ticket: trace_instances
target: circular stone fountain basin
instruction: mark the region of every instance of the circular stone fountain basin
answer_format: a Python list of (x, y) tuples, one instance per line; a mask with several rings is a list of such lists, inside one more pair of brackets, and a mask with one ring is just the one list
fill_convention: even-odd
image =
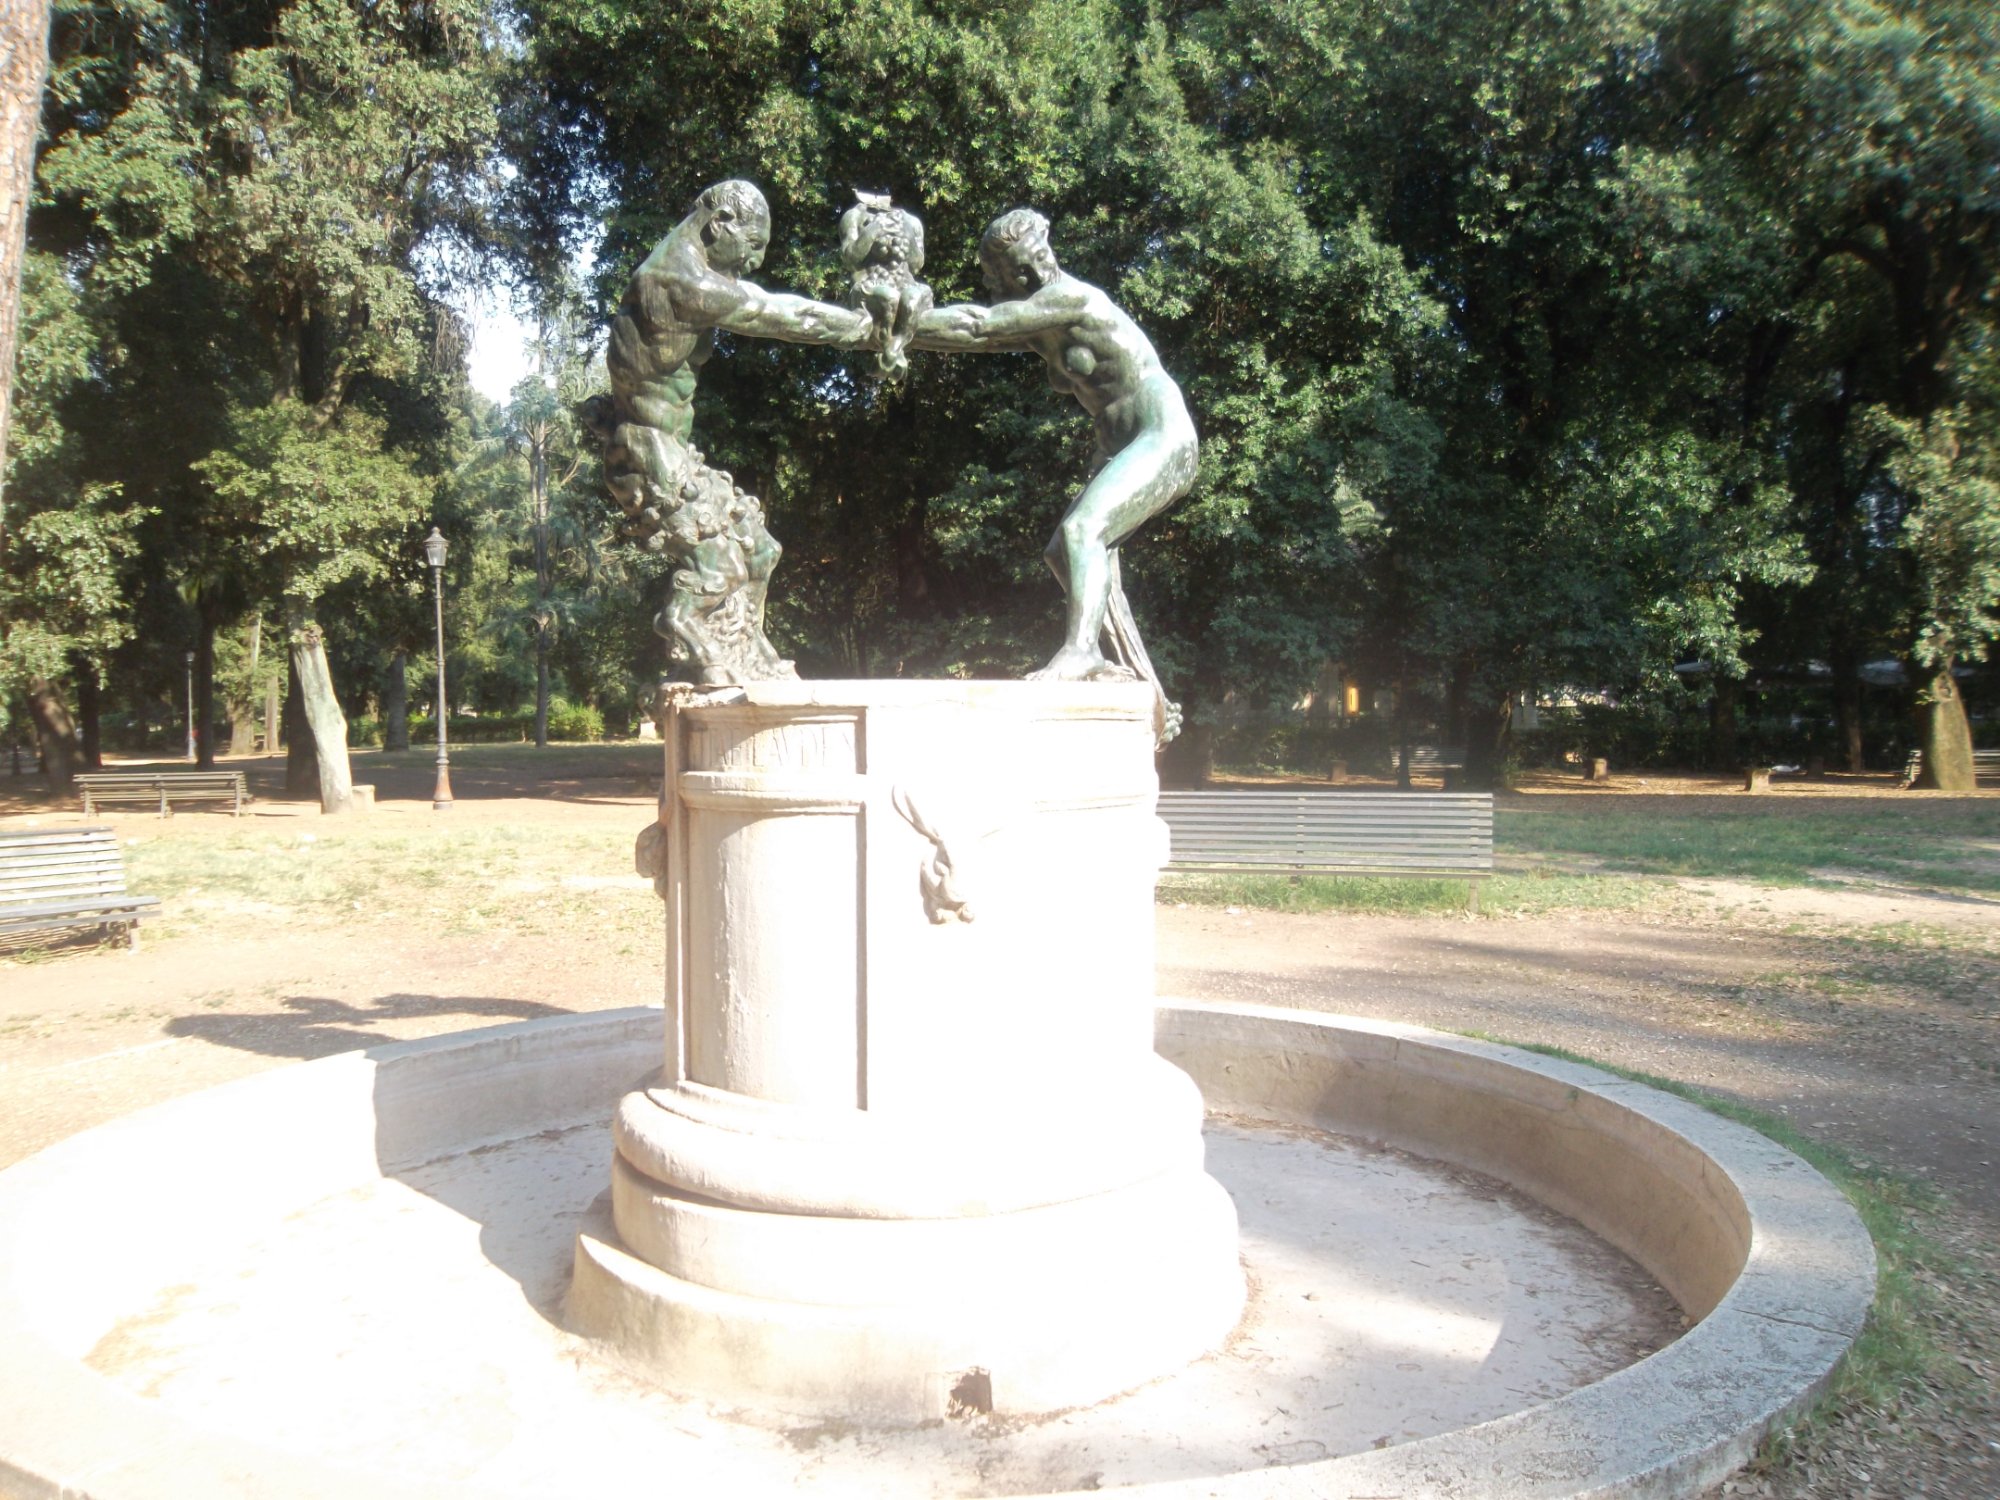
[(1254, 1008), (1162, 1008), (1159, 1050), (1193, 1076), (1209, 1101), (1209, 1167), (1237, 1201), (1252, 1300), (1230, 1343), (1182, 1371), (1092, 1407), (1025, 1421), (978, 1417), (895, 1430), (809, 1425), (712, 1409), (627, 1375), (557, 1324), (575, 1231), (601, 1217), (608, 1114), (620, 1093), (656, 1065), (661, 1021), (655, 1008), (567, 1017), (376, 1049), (278, 1070), (114, 1121), (0, 1175), (0, 1494), (138, 1497), (507, 1496), (609, 1493), (634, 1484), (678, 1494), (961, 1495), (1078, 1492), (1129, 1486), (1145, 1496), (1691, 1495), (1740, 1463), (1771, 1424), (1812, 1396), (1858, 1331), (1873, 1291), (1873, 1250), (1845, 1198), (1795, 1156), (1686, 1102), (1588, 1068), (1410, 1027)]

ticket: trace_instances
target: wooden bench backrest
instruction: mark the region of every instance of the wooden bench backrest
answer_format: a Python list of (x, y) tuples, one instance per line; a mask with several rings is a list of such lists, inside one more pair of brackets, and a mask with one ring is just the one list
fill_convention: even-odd
[(1170, 828), (1173, 864), (1329, 864), (1380, 869), (1490, 870), (1492, 859), (1492, 798), (1483, 793), (1205, 791), (1160, 793), (1159, 812)]
[(173, 788), (213, 788), (226, 790), (244, 785), (243, 772), (227, 771), (155, 772), (82, 773), (73, 778), (77, 785), (93, 788), (154, 788), (163, 784)]
[(107, 827), (0, 833), (0, 907), (71, 900), (77, 901), (127, 895), (121, 849), (115, 832)]

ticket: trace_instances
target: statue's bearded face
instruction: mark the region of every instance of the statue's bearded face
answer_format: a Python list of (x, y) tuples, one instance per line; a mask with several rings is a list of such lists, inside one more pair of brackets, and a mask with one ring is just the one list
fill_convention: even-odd
[(716, 210), (710, 217), (705, 234), (710, 264), (717, 269), (733, 274), (750, 274), (761, 266), (770, 238), (769, 214), (754, 208), (738, 211), (724, 208)]

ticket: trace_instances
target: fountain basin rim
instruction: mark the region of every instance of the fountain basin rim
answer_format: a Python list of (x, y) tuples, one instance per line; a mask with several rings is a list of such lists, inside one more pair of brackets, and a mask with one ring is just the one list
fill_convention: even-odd
[[(1161, 1003), (1158, 1050), (1196, 1077), (1212, 1110), (1326, 1129), (1488, 1172), (1567, 1214), (1640, 1261), (1699, 1321), (1676, 1343), (1596, 1383), (1492, 1421), (1381, 1450), (1285, 1467), (1129, 1487), (1136, 1500), (1278, 1500), (1374, 1496), (1691, 1496), (1742, 1464), (1770, 1429), (1813, 1399), (1858, 1334), (1875, 1291), (1874, 1249), (1846, 1197), (1803, 1161), (1764, 1137), (1666, 1093), (1578, 1064), (1409, 1025), (1267, 1007)], [(544, 1019), (383, 1046), (270, 1071), (112, 1120), (0, 1174), (0, 1496), (133, 1500), (172, 1496), (474, 1500), (473, 1488), (409, 1487), (191, 1427), (82, 1364), (106, 1303), (170, 1278), (171, 1262), (228, 1233), (371, 1176), (594, 1116), (657, 1063), (661, 1010), (641, 1007)], [(234, 1199), (186, 1203), (170, 1164), (197, 1149), (247, 1188)], [(285, 1131), (243, 1127), (283, 1118)]]

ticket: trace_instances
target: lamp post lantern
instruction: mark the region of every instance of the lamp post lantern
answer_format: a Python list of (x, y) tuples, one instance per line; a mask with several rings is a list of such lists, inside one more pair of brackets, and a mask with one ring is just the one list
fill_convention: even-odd
[(186, 755), (191, 762), (198, 760), (198, 751), (195, 718), (193, 683), (193, 669), (196, 659), (196, 652), (189, 651), (183, 655), (186, 671), (187, 722)]
[(442, 611), (442, 572), (446, 557), (446, 540), (435, 525), (423, 544), (426, 560), (433, 573), (436, 626), (437, 670), (436, 722), (437, 736), (437, 771), (433, 802), (434, 810), (450, 809), (453, 802), (448, 770), (447, 696), (445, 674), (445, 656)]

